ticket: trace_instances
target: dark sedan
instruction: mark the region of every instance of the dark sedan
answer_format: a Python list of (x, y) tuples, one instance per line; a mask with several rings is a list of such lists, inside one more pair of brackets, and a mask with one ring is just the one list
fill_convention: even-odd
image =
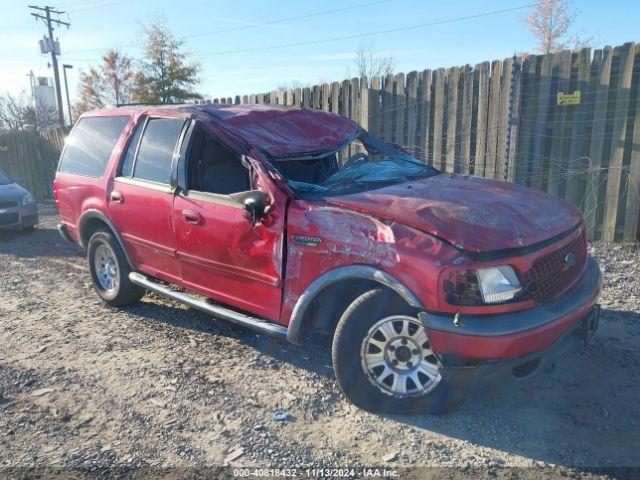
[(38, 222), (38, 215), (37, 202), (35, 198), (29, 191), (22, 187), (0, 170), (0, 229), (17, 229), (30, 230), (34, 228)]

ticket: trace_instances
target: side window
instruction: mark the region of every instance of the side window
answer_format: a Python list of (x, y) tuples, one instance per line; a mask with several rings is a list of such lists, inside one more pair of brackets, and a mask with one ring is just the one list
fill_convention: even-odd
[(182, 119), (153, 118), (148, 121), (138, 148), (137, 158), (135, 159), (133, 177), (158, 183), (169, 184), (171, 177), (171, 167), (174, 150), (183, 125), (186, 120)]
[(194, 130), (187, 165), (187, 189), (202, 192), (226, 195), (252, 190), (249, 171), (243, 164), (240, 156), (218, 141), (200, 125)]
[(124, 176), (130, 177), (133, 172), (133, 167), (135, 156), (136, 151), (141, 134), (145, 123), (144, 119), (137, 125), (135, 132), (131, 137), (123, 160), (120, 168), (119, 175)]
[(69, 173), (97, 178), (102, 175), (113, 150), (125, 126), (130, 120), (130, 116), (106, 116), (104, 117), (87, 117), (80, 119), (67, 140), (59, 165), (59, 172)]

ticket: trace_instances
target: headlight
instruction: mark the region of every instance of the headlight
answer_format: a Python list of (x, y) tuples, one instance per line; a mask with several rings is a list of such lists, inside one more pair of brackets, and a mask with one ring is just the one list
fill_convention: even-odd
[(34, 196), (30, 193), (27, 194), (27, 195), (23, 197), (22, 201), (22, 205), (25, 206), (31, 206), (36, 204), (36, 200)]
[(478, 269), (477, 271), (482, 298), (485, 303), (499, 303), (512, 300), (521, 289), (521, 286), (513, 268), (505, 265), (505, 266), (492, 267), (483, 269)]
[(512, 300), (522, 289), (514, 269), (510, 266), (505, 265), (501, 266), (476, 269), (453, 270), (444, 281), (444, 288), (447, 302), (452, 305), (469, 306), (480, 306), (488, 304), (502, 303)]

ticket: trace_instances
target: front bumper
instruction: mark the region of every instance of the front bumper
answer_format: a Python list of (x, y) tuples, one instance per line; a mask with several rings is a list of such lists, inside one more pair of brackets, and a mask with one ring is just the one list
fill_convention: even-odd
[(588, 343), (596, 332), (599, 324), (600, 307), (596, 304), (591, 311), (579, 324), (568, 331), (547, 348), (519, 357), (503, 360), (493, 360), (472, 362), (446, 356), (442, 358), (443, 365), (441, 372), (448, 384), (460, 389), (471, 389), (505, 383), (511, 381), (517, 381), (526, 380), (543, 371), (553, 366), (557, 358), (574, 348), (581, 342)]
[(0, 209), (0, 229), (17, 229), (34, 226), (39, 222), (38, 214), (38, 210), (36, 205), (29, 205), (31, 206), (24, 207), (20, 206)]
[(490, 360), (520, 357), (549, 347), (567, 332), (573, 329), (587, 317), (596, 305), (601, 289), (601, 276), (598, 264), (589, 257), (583, 277), (570, 291), (553, 301), (522, 311), (488, 315), (460, 315), (456, 325), (451, 315), (421, 312), (419, 316), (428, 333), (431, 349), (439, 355), (474, 360)]

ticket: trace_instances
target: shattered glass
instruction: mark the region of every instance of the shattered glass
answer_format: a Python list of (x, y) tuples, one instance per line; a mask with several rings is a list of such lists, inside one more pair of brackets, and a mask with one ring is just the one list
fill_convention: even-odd
[(422, 163), (417, 159), (397, 146), (385, 143), (368, 134), (364, 133), (355, 140), (333, 151), (325, 152), (315, 158), (299, 158), (293, 157), (276, 160), (276, 166), (290, 187), (299, 193), (336, 194), (378, 188), (383, 186), (435, 175), (440, 172), (428, 165)]

